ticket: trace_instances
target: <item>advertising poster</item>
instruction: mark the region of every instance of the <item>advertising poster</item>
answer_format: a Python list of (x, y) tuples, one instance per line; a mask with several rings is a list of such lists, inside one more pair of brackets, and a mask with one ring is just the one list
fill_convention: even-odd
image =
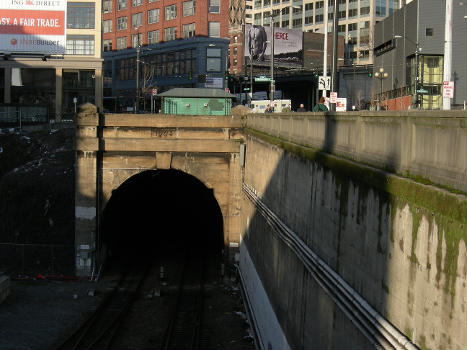
[(66, 16), (67, 0), (0, 0), (0, 52), (9, 53), (27, 53), (50, 54), (64, 54), (66, 47)]
[[(276, 66), (303, 66), (303, 32), (299, 29), (291, 29), (274, 27), (274, 61)], [(254, 64), (269, 64), (271, 56), (271, 27), (267, 26), (253, 25), (247, 24), (245, 27), (245, 40), (244, 44), (245, 50), (245, 61), (248, 65), (250, 61), (250, 56)]]

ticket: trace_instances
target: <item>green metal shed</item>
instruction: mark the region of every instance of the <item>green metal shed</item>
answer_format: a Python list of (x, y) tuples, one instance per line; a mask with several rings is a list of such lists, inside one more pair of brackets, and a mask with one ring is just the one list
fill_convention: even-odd
[(162, 113), (167, 114), (194, 115), (230, 115), (232, 98), (236, 96), (220, 89), (204, 88), (175, 88), (168, 91), (158, 94), (162, 99)]

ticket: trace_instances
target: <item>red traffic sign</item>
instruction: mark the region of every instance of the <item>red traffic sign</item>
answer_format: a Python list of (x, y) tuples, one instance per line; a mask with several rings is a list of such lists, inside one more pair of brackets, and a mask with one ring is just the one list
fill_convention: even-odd
[(157, 89), (155, 88), (152, 89), (152, 94), (153, 96), (157, 95)]

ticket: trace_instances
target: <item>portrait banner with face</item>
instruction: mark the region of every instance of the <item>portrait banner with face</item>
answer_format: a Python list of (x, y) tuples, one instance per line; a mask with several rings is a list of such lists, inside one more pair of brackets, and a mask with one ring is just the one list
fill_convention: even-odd
[[(274, 61), (276, 66), (303, 66), (303, 32), (299, 30), (274, 27)], [(244, 43), (245, 61), (247, 65), (252, 59), (253, 64), (269, 64), (271, 57), (271, 27), (267, 26), (253, 25), (247, 24), (245, 27)]]

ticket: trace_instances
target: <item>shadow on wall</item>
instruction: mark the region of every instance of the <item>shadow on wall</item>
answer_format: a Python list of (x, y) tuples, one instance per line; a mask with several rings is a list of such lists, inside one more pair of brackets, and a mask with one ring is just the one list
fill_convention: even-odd
[[(253, 268), (247, 264), (250, 256), (290, 348), (376, 348), (378, 344), (385, 347), (399, 342), (387, 332), (379, 333), (386, 327), (395, 334), (400, 330), (400, 341), (404, 342), (403, 334), (422, 348), (465, 347), (465, 268), (465, 215), (462, 211), (465, 206), (465, 199), (424, 186), (387, 173), (338, 158), (327, 153), (289, 143), (260, 133), (250, 132), (247, 138), (247, 151), (244, 180), (244, 234), (241, 247), (241, 269), (252, 300), (259, 292), (252, 275)], [(329, 153), (335, 148), (336, 123), (331, 116), (326, 121), (326, 138), (322, 148)], [(263, 337), (263, 345), (273, 349), (284, 347), (266, 326), (259, 326), (259, 332)], [(353, 313), (358, 306), (365, 304), (359, 297), (363, 298), (370, 307), (392, 323), (395, 327), (361, 311)], [(349, 287), (358, 294), (358, 298), (346, 296), (338, 285)], [(255, 310), (260, 323), (265, 308), (264, 303)], [(411, 348), (412, 344), (408, 342), (405, 348)], [(395, 164), (387, 164), (390, 170)]]

